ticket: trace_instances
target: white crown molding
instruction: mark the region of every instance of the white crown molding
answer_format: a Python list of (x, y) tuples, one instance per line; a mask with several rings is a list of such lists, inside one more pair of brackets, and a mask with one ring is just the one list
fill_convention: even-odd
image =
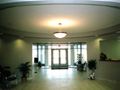
[(1, 5), (3, 3), (19, 2), (24, 2), (28, 1), (26, 2), (33, 1), (43, 1), (48, 2), (46, 1), (50, 2), (54, 2), (52, 1), (57, 2), (80, 2), (87, 1), (85, 2), (90, 1), (98, 1), (111, 2), (115, 2), (120, 3), (120, 0), (0, 0)]
[(39, 5), (37, 4), (41, 5), (40, 4), (42, 5), (47, 4), (45, 5), (50, 4), (48, 5), (57, 4), (74, 5), (80, 5), (78, 4), (82, 5), (80, 4), (94, 5), (101, 5), (113, 7), (120, 8), (120, 0), (1, 0), (0, 3), (0, 9), (2, 9), (16, 6), (29, 5), (34, 5), (32, 4), (36, 5), (34, 4)]

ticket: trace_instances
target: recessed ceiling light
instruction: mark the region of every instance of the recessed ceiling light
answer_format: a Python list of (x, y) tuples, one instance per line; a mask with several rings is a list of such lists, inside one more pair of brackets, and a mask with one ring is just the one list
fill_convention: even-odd
[(98, 37), (98, 35), (95, 35), (95, 37)]
[(115, 32), (118, 33), (120, 33), (120, 31)]
[(20, 36), (22, 38), (25, 36)]
[(1, 36), (3, 33), (0, 33)]

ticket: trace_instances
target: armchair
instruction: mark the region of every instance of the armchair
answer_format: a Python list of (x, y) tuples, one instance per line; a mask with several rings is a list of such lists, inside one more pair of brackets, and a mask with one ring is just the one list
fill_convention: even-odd
[(12, 83), (10, 83), (14, 81), (16, 86), (17, 84), (17, 79), (16, 75), (10, 72), (11, 71), (7, 69), (9, 68), (6, 69), (5, 67), (2, 72), (2, 82), (5, 87), (10, 88), (11, 88)]

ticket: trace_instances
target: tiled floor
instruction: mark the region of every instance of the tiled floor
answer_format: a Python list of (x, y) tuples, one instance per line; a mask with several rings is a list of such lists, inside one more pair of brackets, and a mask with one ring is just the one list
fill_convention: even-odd
[(34, 73), (32, 77), (32, 78), (29, 79), (28, 82), (24, 83), (20, 83), (15, 87), (10, 90), (120, 90), (120, 87), (118, 83), (112, 83), (107, 81), (99, 80), (91, 80), (87, 78), (87, 76), (86, 72), (80, 72), (75, 69), (76, 68), (71, 68), (69, 69), (59, 69), (55, 70), (47, 69), (37, 69), (37, 73)]

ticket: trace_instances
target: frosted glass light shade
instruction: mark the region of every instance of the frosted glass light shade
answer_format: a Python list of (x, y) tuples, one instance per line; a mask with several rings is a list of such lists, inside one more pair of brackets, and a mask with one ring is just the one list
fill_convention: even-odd
[(63, 38), (68, 34), (66, 32), (55, 32), (54, 35), (55, 37), (59, 38)]

